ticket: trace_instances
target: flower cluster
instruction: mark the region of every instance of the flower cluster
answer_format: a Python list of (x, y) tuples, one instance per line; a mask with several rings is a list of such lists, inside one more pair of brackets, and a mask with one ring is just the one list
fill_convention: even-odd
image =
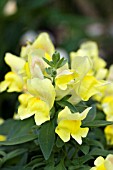
[[(2, 92), (6, 90), (9, 92), (17, 92), (21, 93), (18, 98), (20, 104), (18, 108), (18, 115), (21, 120), (27, 119), (33, 116), (36, 124), (39, 127), (48, 122), (54, 122), (54, 131), (60, 138), (64, 142), (68, 142), (72, 138), (80, 145), (82, 144), (82, 140), (88, 135), (89, 127), (83, 124), (84, 120), (87, 119), (87, 114), (91, 111), (92, 107), (88, 106), (84, 109), (80, 110), (76, 110), (75, 106), (80, 102), (84, 102), (88, 101), (92, 96), (94, 101), (98, 101), (98, 105), (99, 109), (103, 110), (106, 116), (106, 121), (113, 121), (113, 88), (112, 84), (113, 80), (112, 74), (113, 70), (113, 66), (110, 67), (110, 70), (106, 69), (106, 63), (103, 59), (99, 57), (98, 48), (95, 42), (90, 41), (82, 44), (77, 52), (70, 52), (70, 65), (65, 58), (61, 57), (59, 53), (56, 51), (54, 46), (47, 33), (41, 33), (37, 38), (32, 44), (28, 42), (26, 46), (21, 49), (20, 57), (14, 55), (6, 52), (5, 60), (6, 64), (11, 67), (11, 71), (6, 74), (4, 80), (0, 84), (0, 91)], [(101, 157), (97, 158), (95, 162), (95, 167), (90, 169), (98, 169), (109, 170), (107, 168), (112, 156), (110, 155), (105, 160)], [(113, 125), (108, 125), (105, 129), (106, 138), (109, 144), (113, 144)]]

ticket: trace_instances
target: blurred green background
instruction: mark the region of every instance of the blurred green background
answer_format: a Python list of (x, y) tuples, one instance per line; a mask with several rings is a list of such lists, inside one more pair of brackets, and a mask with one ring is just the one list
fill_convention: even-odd
[[(113, 54), (113, 0), (105, 0), (101, 1), (97, 0), (26, 0), (28, 1), (22, 0), (0, 0), (0, 81), (2, 81), (6, 72), (9, 71), (9, 67), (4, 63), (4, 57), (6, 52), (10, 52), (14, 54), (19, 55), (20, 49), (22, 45), (25, 45), (26, 40), (33, 41), (40, 32), (47, 31), (50, 35), (56, 47), (60, 47), (63, 51), (64, 49), (68, 53), (73, 50), (77, 50), (82, 41), (93, 40), (97, 42), (99, 46), (100, 52), (100, 56), (104, 58), (107, 62), (108, 66), (113, 63), (113, 58), (112, 60)], [(0, 117), (6, 119), (13, 116), (14, 110), (15, 112), (18, 105), (17, 100), (18, 93), (9, 93), (3, 92), (0, 96)]]

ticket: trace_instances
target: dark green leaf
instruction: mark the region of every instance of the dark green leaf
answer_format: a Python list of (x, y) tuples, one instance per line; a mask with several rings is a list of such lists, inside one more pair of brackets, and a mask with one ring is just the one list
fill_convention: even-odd
[(57, 64), (57, 68), (59, 68), (66, 64), (67, 63), (67, 59), (61, 58)]
[(64, 167), (64, 162), (61, 160), (59, 164), (53, 169), (56, 170), (66, 170), (65, 165)]
[(94, 120), (96, 116), (96, 106), (94, 105), (90, 106), (92, 107), (90, 111), (89, 111), (87, 116), (84, 120), (83, 122), (90, 122)]
[(85, 141), (87, 144), (88, 145), (99, 147), (102, 149), (104, 149), (104, 148), (101, 142), (98, 141), (93, 139), (86, 138)]
[[(14, 121), (10, 126), (9, 131), (7, 136), (7, 140), (5, 141), (1, 141), (0, 144), (3, 145), (14, 145), (23, 143), (34, 140), (35, 139), (38, 137), (37, 135), (33, 134), (32, 129), (31, 131), (33, 124), (34, 126), (34, 120), (31, 118), (28, 119), (20, 121), (22, 120), (20, 120)], [(7, 124), (5, 122), (6, 126), (8, 123), (9, 125), (9, 121), (7, 121)]]
[(55, 129), (54, 125), (52, 121), (48, 121), (50, 122), (47, 122), (42, 125), (40, 129), (39, 136), (39, 144), (45, 159), (47, 160), (50, 156), (50, 154), (51, 154), (55, 139)]
[(59, 138), (61, 137), (57, 137), (56, 144), (56, 145), (58, 148), (62, 147), (65, 143)]
[(72, 163), (78, 167), (78, 168), (82, 166), (83, 164), (92, 159), (93, 159), (93, 156), (92, 156), (88, 154), (89, 155), (87, 155), (80, 157), (77, 158), (72, 161)]
[(61, 101), (63, 100), (57, 102), (60, 106), (64, 108), (65, 106), (69, 106), (68, 107), (71, 111), (72, 112), (74, 113), (78, 111), (71, 103), (67, 101)]
[(52, 73), (52, 69), (53, 68), (49, 67), (45, 69), (47, 73), (47, 74), (51, 75)]
[(113, 121), (97, 120), (93, 120), (95, 121), (87, 122), (83, 122), (82, 127), (92, 127), (92, 128), (96, 127), (100, 127), (104, 126), (111, 125), (113, 124)]
[(19, 136), (21, 137), (17, 137), (13, 138), (15, 137), (9, 139), (6, 141), (0, 141), (0, 144), (3, 145), (15, 145), (20, 144), (34, 140), (37, 138), (38, 138), (38, 136), (34, 134), (27, 134), (29, 135)]
[(52, 59), (55, 65), (57, 64), (57, 63), (60, 59), (60, 55), (57, 51), (52, 55)]
[(79, 148), (85, 155), (88, 154), (90, 147), (87, 145), (81, 145)]
[(52, 67), (54, 66), (54, 63), (51, 61), (49, 61), (45, 58), (42, 59), (46, 62), (46, 63)]
[(93, 148), (89, 154), (93, 156), (101, 156), (99, 155), (103, 156), (107, 156), (109, 154), (113, 154), (113, 150), (104, 150), (96, 148), (94, 148), (94, 150)]
[(17, 149), (7, 154), (8, 155), (4, 157), (4, 162), (6, 162), (8, 160), (13, 158), (26, 152), (28, 150), (24, 149), (18, 148), (20, 149)]

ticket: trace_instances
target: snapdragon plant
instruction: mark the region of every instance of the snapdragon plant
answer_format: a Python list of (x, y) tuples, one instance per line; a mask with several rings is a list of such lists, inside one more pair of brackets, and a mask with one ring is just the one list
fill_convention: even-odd
[(11, 67), (11, 71), (6, 74), (3, 81), (0, 84), (0, 91), (14, 92), (18, 92), (18, 98), (19, 104), (16, 113), (13, 118), (1, 122), (0, 129), (0, 164), (1, 170), (11, 170), (15, 169), (28, 170), (34, 170), (36, 169), (43, 170), (112, 170), (113, 164), (113, 115), (112, 111), (113, 103), (113, 90), (112, 85), (113, 81), (112, 74), (113, 70), (111, 65), (109, 71), (106, 67), (106, 63), (103, 59), (99, 57), (97, 44), (91, 41), (83, 43), (78, 51), (70, 53), (70, 62), (63, 57), (61, 57), (59, 52), (56, 51), (54, 46), (47, 33), (41, 33), (33, 43), (28, 43), (27, 46), (22, 47), (19, 57), (9, 53), (6, 53), (5, 60), (6, 64)]

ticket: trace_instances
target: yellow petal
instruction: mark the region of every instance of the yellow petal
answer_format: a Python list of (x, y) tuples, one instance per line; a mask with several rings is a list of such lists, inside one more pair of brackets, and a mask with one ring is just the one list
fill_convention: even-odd
[(0, 141), (6, 141), (7, 137), (4, 135), (0, 135)]
[(82, 100), (86, 101), (89, 100), (90, 97), (100, 92), (101, 90), (100, 86), (101, 87), (103, 85), (105, 85), (105, 83), (101, 83), (103, 82), (97, 80), (94, 76), (86, 75), (81, 81), (80, 83), (76, 84), (75, 85), (75, 90), (78, 96), (80, 96)]
[(105, 162), (105, 164), (106, 170), (112, 170), (113, 168), (113, 154), (109, 154), (106, 159)]
[(20, 105), (18, 109), (18, 114), (21, 120), (31, 117), (33, 115), (35, 115), (35, 121), (37, 125), (40, 125), (46, 121), (50, 120), (50, 115), (49, 113), (50, 109), (48, 105), (43, 101), (38, 98), (31, 96), (33, 95), (27, 94), (21, 94), (19, 97)]
[(71, 52), (70, 56), (71, 58), (71, 69), (73, 69), (78, 73), (79, 77), (79, 79), (83, 78), (91, 69), (92, 67), (92, 63), (90, 59), (88, 58), (90, 57), (84, 56), (84, 52), (82, 51), (81, 50), (80, 55), (78, 52), (74, 53), (76, 52)]
[(66, 90), (67, 89), (67, 85), (73, 81), (74, 81), (74, 80), (77, 76), (78, 75), (74, 72), (70, 70), (66, 70), (62, 71), (59, 75), (58, 74), (55, 80), (55, 85), (57, 86), (62, 90)]
[(80, 49), (81, 49), (87, 52), (87, 56), (89, 56), (93, 58), (97, 58), (98, 56), (98, 52), (99, 54), (98, 49), (97, 43), (96, 43), (93, 41), (88, 41), (83, 43), (82, 43), (80, 47)]
[(27, 81), (27, 88), (30, 93), (36, 97), (37, 97), (46, 102), (47, 104), (48, 102), (49, 107), (52, 108), (55, 98), (55, 91), (54, 86), (53, 86), (51, 81), (48, 79), (43, 79), (43, 80), (36, 78), (32, 79)]
[(71, 134), (71, 135), (81, 146), (82, 142), (82, 137), (86, 137), (88, 133), (89, 129), (90, 128), (79, 128), (77, 132), (75, 131), (74, 133), (74, 130)]
[(43, 79), (44, 77), (44, 75), (43, 74), (47, 65), (47, 63), (46, 65), (42, 57), (44, 57), (44, 52), (42, 50), (38, 49), (37, 50), (33, 50), (33, 51), (29, 53), (28, 58), (28, 62), (30, 70), (31, 76), (33, 78), (38, 78)]
[(4, 119), (0, 118), (0, 125), (4, 123)]
[(105, 161), (103, 157), (101, 156), (100, 156), (94, 161), (94, 165), (99, 166), (105, 163), (103, 162)]
[(14, 55), (10, 53), (6, 53), (5, 60), (6, 63), (8, 63), (6, 64), (10, 66), (12, 71), (17, 73), (24, 67), (25, 61), (21, 58)]
[(52, 56), (52, 55), (54, 52), (55, 51), (54, 46), (48, 34), (46, 33), (43, 33), (39, 34), (39, 35), (32, 45), (35, 49), (36, 48), (43, 49), (44, 51)]
[(108, 145), (113, 145), (113, 125), (109, 125), (107, 126), (106, 126), (104, 130), (107, 142)]
[(59, 111), (58, 118), (58, 122), (62, 121), (63, 120), (81, 120), (85, 119), (88, 113), (91, 108), (92, 107), (90, 107), (86, 109), (81, 113), (77, 112), (72, 114), (69, 108), (66, 106), (60, 113)]
[(7, 89), (8, 88), (7, 92), (16, 92), (14, 91), (18, 92), (21, 92), (23, 89), (23, 84), (24, 86), (22, 78), (17, 74), (13, 72), (9, 72), (5, 75), (5, 79), (2, 83), (1, 81), (0, 88), (0, 92), (1, 92)]
[(50, 120), (50, 116), (49, 112), (50, 110), (48, 105), (43, 101), (36, 98), (31, 98), (28, 104), (28, 108), (29, 112), (36, 114), (35, 115), (35, 119), (36, 125), (40, 125), (45, 122), (49, 120)]
[(28, 105), (30, 99), (34, 97), (33, 96), (29, 94), (21, 94), (19, 97), (20, 106), (18, 108), (18, 114), (21, 120), (25, 119), (32, 116), (33, 115), (35, 114), (33, 113), (29, 110)]
[(70, 133), (68, 129), (67, 128), (63, 128), (65, 129), (59, 127), (58, 125), (55, 130), (55, 134), (56, 132), (60, 138), (65, 142), (68, 142), (70, 139)]
[(86, 137), (86, 136), (88, 132), (89, 128), (82, 128), (80, 127), (82, 123), (81, 120), (86, 117), (86, 111), (88, 114), (88, 112), (90, 108), (89, 108), (82, 113), (81, 114), (77, 113), (71, 113), (67, 106), (63, 110), (59, 112), (58, 117), (58, 121), (57, 119), (58, 125), (59, 126), (57, 126), (55, 131), (60, 137), (64, 142), (66, 142), (70, 140), (70, 135), (80, 144), (82, 144), (82, 137)]

